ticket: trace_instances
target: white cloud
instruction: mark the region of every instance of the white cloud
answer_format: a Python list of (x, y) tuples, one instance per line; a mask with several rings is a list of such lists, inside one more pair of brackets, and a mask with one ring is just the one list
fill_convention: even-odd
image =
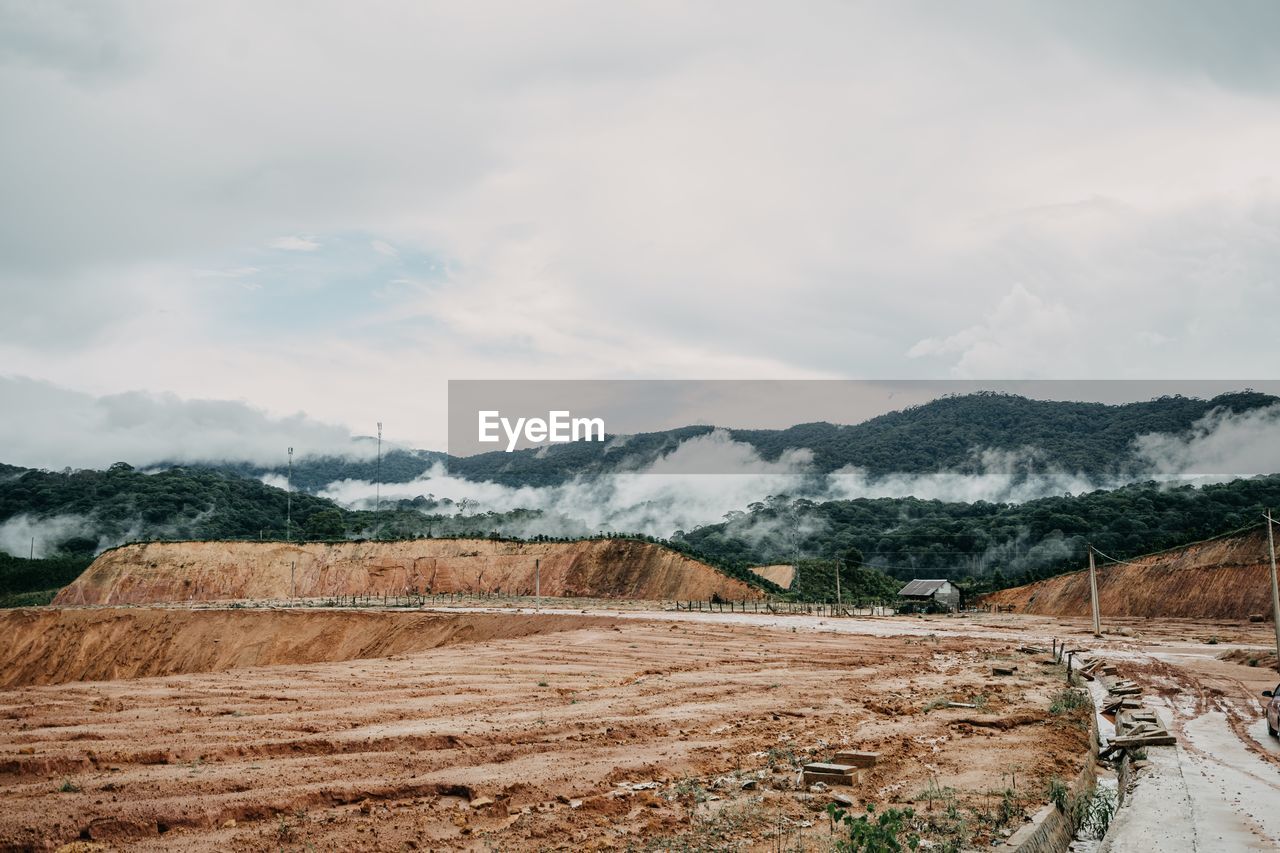
[(908, 357), (955, 356), (953, 371), (960, 377), (1005, 376), (1020, 374), (1030, 376), (1073, 376), (1073, 366), (1078, 366), (1085, 360), (1079, 357), (1083, 340), (1080, 320), (1064, 304), (1049, 302), (1029, 292), (1020, 284), (1015, 284), (981, 323), (942, 338), (925, 338), (908, 349)]
[(92, 522), (84, 516), (68, 514), (37, 518), (24, 513), (10, 517), (0, 524), (0, 550), (14, 556), (42, 558), (56, 552), (59, 545), (69, 538), (77, 536), (89, 536), (94, 538)]
[(310, 252), (317, 250), (322, 245), (316, 240), (308, 237), (294, 236), (284, 236), (272, 240), (266, 245), (270, 248), (287, 251)]
[(1154, 477), (1164, 479), (1215, 482), (1256, 475), (1280, 472), (1280, 405), (1241, 413), (1217, 409), (1198, 421), (1187, 436), (1153, 433), (1141, 436), (1134, 442), (1140, 464)]
[[(1062, 11), (1053, 4), (967, 4), (963, 14), (927, 4), (737, 4), (733, 16), (702, 4), (610, 6), (567, 0), (552, 5), (376, 4), (224, 2), (211, 6), (28, 4), (0, 36), (0, 178), (8, 203), (0, 214), (0, 362), (6, 369), (103, 394), (141, 388), (193, 397), (239, 397), (276, 414), (298, 410), (348, 425), (383, 419), (420, 440), (440, 437), (446, 377), (1112, 376), (1224, 376), (1251, 374), (1272, 354), (1266, 318), (1280, 314), (1277, 169), (1277, 52), (1256, 9), (1215, 17), (1187, 5)], [(288, 301), (255, 274), (236, 300), (199, 271), (278, 267), (305, 284), (318, 273), (300, 266), (354, 233), (378, 256), (438, 255), (436, 275), (337, 281), (353, 295), (402, 282), (335, 310), (315, 294)], [(1171, 54), (1140, 22), (1155, 14), (1185, 48)]]
[(242, 402), (228, 400), (184, 399), (172, 394), (130, 392), (99, 397), (28, 379), (0, 376), (0, 431), (0, 443), (6, 463), (30, 467), (61, 468), (65, 466), (103, 468), (119, 460), (140, 466), (160, 462), (208, 462), (242, 460), (264, 465), (281, 464), (290, 445), (299, 456), (324, 454), (369, 455), (366, 446), (352, 444), (350, 431), (297, 414), (276, 417)]

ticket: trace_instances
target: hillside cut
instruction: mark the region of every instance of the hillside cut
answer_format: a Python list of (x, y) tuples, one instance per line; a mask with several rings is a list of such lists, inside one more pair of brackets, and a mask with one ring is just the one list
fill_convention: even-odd
[(311, 543), (227, 541), (136, 543), (103, 552), (85, 572), (56, 596), (53, 605), (132, 604), (253, 599), (315, 598), (343, 595), (369, 595), (423, 593), (501, 593), (530, 596), (535, 590), (535, 560), (540, 564), (540, 591), (543, 596), (648, 599), (700, 599), (715, 596), (736, 600), (761, 598), (760, 590), (725, 575), (713, 567), (656, 544), (631, 540), (605, 539), (570, 542), (515, 542), (480, 539), (424, 539), (420, 540)]
[[(1239, 534), (1210, 540), (1135, 559), (1127, 563), (1099, 565), (1098, 589), (1101, 612), (1106, 616), (1246, 619), (1252, 614), (1271, 614), (1269, 566), (1266, 529), (1255, 529)], [(1013, 607), (1016, 612), (1063, 617), (1087, 617), (1091, 612), (1088, 571), (1084, 570), (989, 594), (983, 603)]]

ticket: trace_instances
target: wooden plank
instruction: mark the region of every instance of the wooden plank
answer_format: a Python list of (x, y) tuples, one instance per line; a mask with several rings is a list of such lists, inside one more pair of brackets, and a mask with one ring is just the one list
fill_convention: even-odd
[(1111, 741), (1110, 745), (1116, 748), (1126, 748), (1146, 746), (1172, 745), (1176, 744), (1176, 737), (1167, 733), (1162, 734), (1158, 733), (1140, 735), (1131, 737), (1125, 736), (1118, 736)]

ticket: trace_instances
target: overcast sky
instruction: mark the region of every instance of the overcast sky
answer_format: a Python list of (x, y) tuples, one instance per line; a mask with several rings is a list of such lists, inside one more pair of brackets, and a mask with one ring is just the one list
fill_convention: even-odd
[(242, 401), (274, 418), (292, 415), (368, 434), (378, 419), (404, 444), (443, 447), (448, 378), (1269, 378), (1275, 375), (1280, 258), (1280, 4), (1271, 2), (598, 3), (0, 2), (0, 368), (4, 433), (39, 436), (67, 393), (107, 397), (131, 418), (189, 399)]

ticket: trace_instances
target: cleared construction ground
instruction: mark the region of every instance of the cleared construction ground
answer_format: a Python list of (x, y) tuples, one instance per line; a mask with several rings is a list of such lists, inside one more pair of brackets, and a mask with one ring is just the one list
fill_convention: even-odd
[[(759, 612), (644, 612), (642, 598), (744, 597), (738, 581), (666, 549), (626, 540), (537, 544), (426, 540), (399, 544), (160, 543), (108, 551), (59, 599), (94, 603), (0, 613), (0, 849), (54, 849), (69, 844), (148, 849), (752, 849), (828, 849), (834, 840), (826, 806), (914, 808), (911, 831), (943, 849), (1064, 850), (1071, 833), (1049, 802), (1050, 790), (1087, 791), (1094, 777), (1093, 712), (1067, 692), (1065, 670), (1046, 649), (1089, 649), (1090, 670), (1126, 703), (1123, 735), (1148, 739), (1148, 758), (1125, 765), (1126, 798), (1104, 850), (1188, 849), (1208, 838), (1217, 850), (1272, 849), (1280, 840), (1280, 820), (1263, 807), (1280, 795), (1280, 746), (1266, 735), (1257, 697), (1276, 675), (1265, 670), (1270, 627), (1239, 616), (1160, 619), (1115, 615), (1116, 601), (1149, 602), (1159, 594), (1131, 588), (1177, 570), (1204, 577), (1227, 571), (1257, 572), (1257, 541), (1219, 541), (1136, 561), (1103, 603), (1105, 638), (1095, 641), (1087, 618), (1006, 613), (969, 616), (839, 618)], [(526, 607), (374, 608), (316, 606), (326, 597), (414, 593), (522, 594), (535, 558), (546, 594), (589, 595), (592, 599), (544, 599), (541, 614)], [(1011, 599), (1079, 613), (1070, 587)], [(1214, 612), (1228, 596), (1209, 587), (1206, 605), (1176, 604), (1190, 612)], [(277, 607), (294, 590), (312, 606)]]
[[(1088, 758), (1088, 718), (1049, 710), (1062, 688), (1060, 668), (1033, 662), (1009, 640), (834, 635), (815, 631), (816, 620), (738, 626), (697, 620), (712, 614), (681, 614), (679, 619), (579, 616), (130, 608), (4, 614), (9, 685), (0, 694), (0, 848), (45, 849), (76, 841), (154, 849), (606, 849), (733, 846), (749, 850), (830, 842), (825, 808), (838, 794), (852, 803), (915, 804), (935, 836), (989, 846), (1045, 804), (1050, 779), (1075, 779)], [(841, 750), (879, 753), (875, 764), (855, 771), (848, 785), (807, 788), (798, 779), (803, 764), (833, 760)], [(1019, 666), (1014, 677), (992, 677), (995, 663)], [(77, 637), (85, 650), (69, 669), (54, 660), (77, 655)]]

